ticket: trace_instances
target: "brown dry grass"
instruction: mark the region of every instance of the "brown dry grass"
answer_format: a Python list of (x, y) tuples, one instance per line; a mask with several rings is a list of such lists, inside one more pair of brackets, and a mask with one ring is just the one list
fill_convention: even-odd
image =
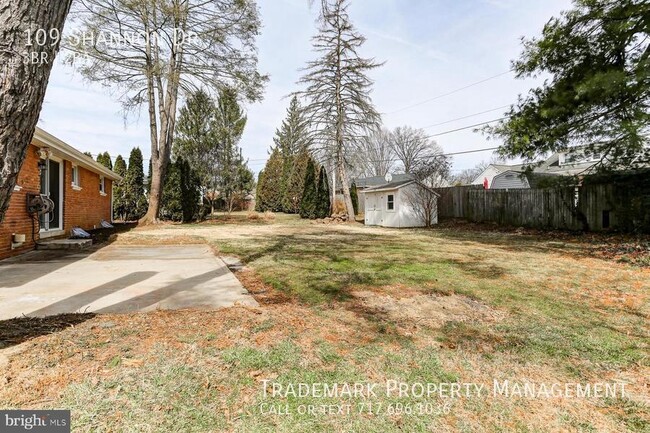
[[(97, 316), (49, 335), (43, 335), (3, 351), (0, 402), (7, 407), (71, 407), (79, 429), (135, 430), (166, 431), (173, 429), (201, 431), (450, 431), (648, 431), (650, 394), (649, 326), (650, 270), (592, 257), (588, 245), (531, 235), (457, 230), (387, 230), (356, 225), (314, 226), (280, 215), (275, 221), (263, 224), (230, 221), (206, 224), (150, 226), (118, 236), (116, 243), (147, 244), (209, 243), (219, 254), (238, 255), (247, 266), (236, 274), (262, 306), (257, 308), (236, 307), (207, 312), (191, 310)], [(331, 417), (312, 419), (260, 415), (260, 380), (320, 381), (458, 381), (490, 385), (494, 379), (551, 383), (566, 382), (625, 381), (631, 398), (619, 401), (599, 399), (507, 399), (502, 397), (453, 400), (450, 413), (435, 416)]]

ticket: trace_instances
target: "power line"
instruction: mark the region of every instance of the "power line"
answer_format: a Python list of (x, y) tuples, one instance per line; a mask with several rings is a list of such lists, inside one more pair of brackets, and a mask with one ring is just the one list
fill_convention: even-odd
[(455, 122), (455, 121), (462, 120), (480, 115), (488, 113), (499, 110), (510, 107), (510, 105), (506, 105), (487, 110), (460, 117), (441, 122), (434, 124), (428, 125), (419, 129), (427, 129), (432, 127), (439, 126)]
[[(466, 154), (476, 153), (488, 151), (493, 151), (499, 149), (498, 145), (497, 147), (493, 147), (461, 151), (444, 153), (433, 155), (434, 157), (451, 156)], [(393, 159), (388, 159), (368, 160), (368, 162), (397, 162), (401, 161), (397, 158), (391, 158)]]
[(397, 113), (408, 109), (413, 108), (444, 97), (457, 93), (464, 90), (494, 79), (510, 73), (512, 72), (512, 69), (509, 70), (498, 74), (464, 86), (442, 94), (433, 97), (398, 109), (390, 112), (383, 113), (381, 114), (389, 115)]
[(446, 131), (440, 133), (434, 134), (429, 135), (428, 138), (436, 137), (448, 134), (455, 132), (473, 128), (479, 126), (485, 125), (491, 123), (507, 119), (509, 118), (509, 116), (505, 116), (500, 118), (487, 121), (455, 129)]

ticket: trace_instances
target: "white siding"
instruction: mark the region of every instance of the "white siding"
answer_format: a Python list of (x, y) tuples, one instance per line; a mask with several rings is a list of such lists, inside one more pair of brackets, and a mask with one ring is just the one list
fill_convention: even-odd
[[(363, 193), (365, 205), (365, 224), (378, 226), (400, 228), (417, 227), (421, 227), (425, 226), (412, 207), (407, 200), (406, 190), (416, 191), (415, 185), (409, 185), (397, 189), (388, 191), (366, 192)], [(387, 204), (389, 195), (394, 195), (394, 210), (389, 210)], [(432, 220), (433, 224), (437, 223), (437, 214)]]
[(530, 188), (528, 181), (526, 177), (520, 173), (513, 171), (507, 171), (494, 177), (492, 184), (490, 187), (492, 189), (526, 189)]
[(494, 177), (498, 175), (501, 172), (497, 168), (490, 164), (480, 175), (478, 175), (472, 183), (474, 185), (483, 185), (486, 177), (488, 181), (488, 188), (492, 188), (493, 181)]

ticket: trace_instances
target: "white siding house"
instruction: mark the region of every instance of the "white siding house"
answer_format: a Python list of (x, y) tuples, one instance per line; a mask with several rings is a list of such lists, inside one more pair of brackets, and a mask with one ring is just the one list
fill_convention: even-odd
[[(414, 180), (401, 180), (403, 181), (391, 182), (361, 191), (365, 210), (365, 224), (377, 226), (398, 228), (419, 227), (425, 227), (423, 219), (413, 207), (409, 198), (418, 193), (419, 189)], [(431, 223), (436, 225), (437, 221), (437, 200), (432, 214)]]
[(490, 186), (491, 189), (526, 189), (530, 188), (530, 184), (527, 177), (524, 173), (509, 170), (501, 173), (495, 176), (494, 177)]

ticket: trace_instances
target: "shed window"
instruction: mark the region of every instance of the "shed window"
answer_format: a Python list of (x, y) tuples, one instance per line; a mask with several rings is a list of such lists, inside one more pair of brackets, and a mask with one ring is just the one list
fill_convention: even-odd
[(105, 178), (102, 176), (100, 176), (99, 181), (99, 189), (100, 193), (104, 194), (105, 192)]
[(387, 210), (394, 210), (394, 195), (390, 194), (391, 195), (387, 195)]

